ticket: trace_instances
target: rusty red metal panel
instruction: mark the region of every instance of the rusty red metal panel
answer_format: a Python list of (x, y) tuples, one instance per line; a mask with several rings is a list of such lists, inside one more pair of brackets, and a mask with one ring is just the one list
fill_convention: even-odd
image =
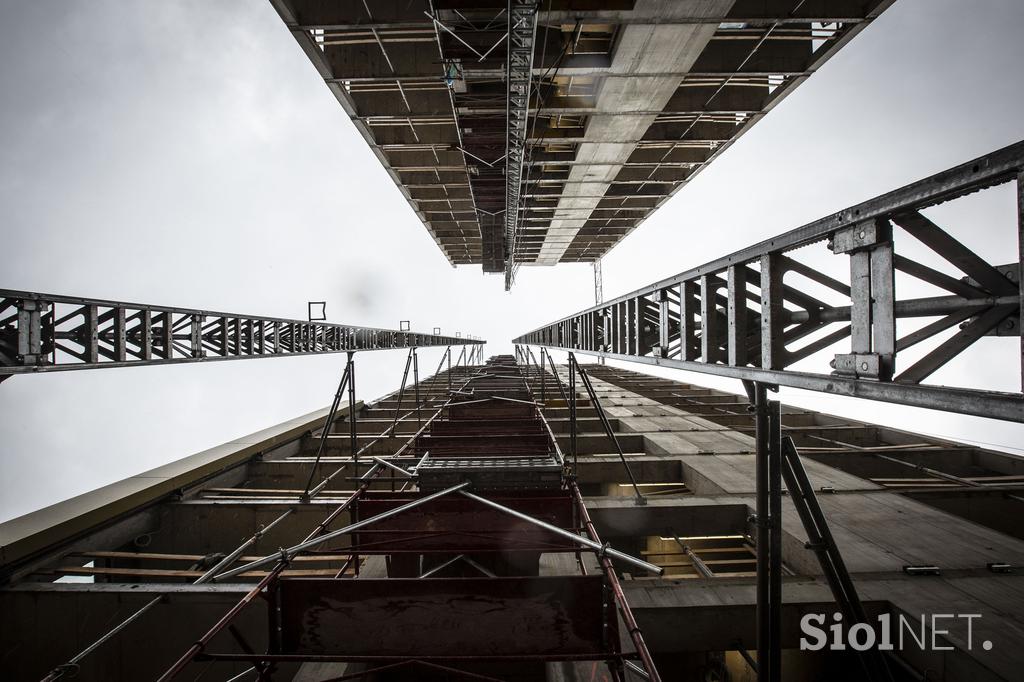
[(499, 434), (504, 435), (544, 435), (545, 431), (540, 421), (534, 418), (526, 419), (503, 419), (482, 418), (472, 419), (464, 418), (459, 420), (439, 421), (433, 424), (431, 428), (431, 434), (435, 436), (448, 435), (472, 435), (476, 434), (489, 435)]
[[(358, 533), (358, 545), (373, 552), (392, 551), (451, 551), (464, 552), (527, 549), (545, 549), (554, 551), (577, 547), (565, 539), (533, 525), (461, 497), (439, 498), (427, 505), (381, 521)], [(493, 498), (502, 504), (562, 528), (571, 528), (573, 524), (572, 501), (566, 494), (538, 496), (502, 496)], [(359, 503), (362, 518), (372, 517), (408, 502), (415, 496), (373, 497), (373, 493), (367, 493)]]
[[(467, 405), (454, 404), (448, 409), (451, 420), (478, 419), (486, 418), (494, 420), (503, 419), (531, 419), (535, 417), (535, 408), (529, 404), (495, 400), (491, 402), (482, 403), (476, 400), (469, 400)], [(529, 400), (529, 395), (523, 394), (522, 399)]]
[(453, 458), (458, 457), (499, 457), (511, 454), (528, 455), (546, 455), (549, 450), (549, 441), (547, 435), (539, 431), (534, 434), (512, 435), (508, 434), (488, 435), (473, 434), (469, 435), (454, 435), (450, 433), (441, 435), (425, 434), (417, 439), (416, 446), (420, 452), (430, 451), (431, 457)]
[(280, 579), (273, 589), (276, 617), (271, 619), (271, 638), (281, 649), (272, 653), (344, 656), (424, 656), (569, 655), (611, 652), (616, 636), (614, 607), (605, 599), (602, 575), (522, 578), (376, 579), (341, 580), (325, 579)]

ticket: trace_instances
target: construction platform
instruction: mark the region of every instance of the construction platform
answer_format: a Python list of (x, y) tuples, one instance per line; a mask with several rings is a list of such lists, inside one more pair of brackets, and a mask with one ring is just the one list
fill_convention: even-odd
[[(565, 365), (545, 372), (500, 356), (483, 365), (457, 366), (356, 409), (355, 421), (343, 406), (325, 433), (325, 409), (0, 525), (0, 638), (4, 676), (18, 681), (74, 674), (83, 680), (154, 679), (173, 669), (177, 679), (422, 679), (585, 680), (596, 673), (635, 680), (647, 650), (662, 679), (753, 680), (755, 573), (759, 551), (754, 523), (755, 461), (754, 419), (745, 397), (602, 365), (585, 365), (596, 402), (582, 389), (569, 396), (570, 378)], [(1011, 567), (1024, 565), (1024, 530), (1013, 521), (1024, 506), (1024, 462), (1004, 453), (785, 406), (783, 431), (793, 439), (868, 615), (976, 614), (970, 634), (951, 620), (924, 626), (940, 647), (906, 647), (890, 658), (893, 680), (1018, 680), (1024, 581)], [(801, 616), (835, 611), (832, 594), (790, 496), (782, 500), (783, 660), (787, 680), (862, 680), (855, 651), (797, 651)], [(143, 613), (71, 667), (67, 662), (145, 606)], [(303, 538), (324, 540), (299, 550)]]
[(484, 272), (505, 272), (507, 289), (517, 267), (597, 261), (776, 106), (892, 4), (892, 0), (818, 2), (747, 0), (623, 0), (573, 1), (415, 0), (396, 2), (270, 0), (293, 36), (451, 265), (480, 264)]

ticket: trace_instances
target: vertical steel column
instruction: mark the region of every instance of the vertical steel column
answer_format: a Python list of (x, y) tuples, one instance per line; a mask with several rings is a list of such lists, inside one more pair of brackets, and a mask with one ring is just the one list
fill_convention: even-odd
[(700, 355), (696, 333), (697, 324), (696, 319), (699, 308), (696, 291), (696, 285), (692, 282), (684, 282), (679, 286), (680, 302), (680, 360), (696, 360)]
[(892, 241), (891, 226), (885, 231), (886, 242), (871, 250), (871, 310), (872, 332), (872, 352), (879, 357), (878, 377), (884, 381), (892, 380), (894, 373), (894, 360), (896, 352), (896, 340), (894, 246)]
[[(850, 261), (850, 288), (851, 354), (836, 354), (835, 367), (839, 372), (858, 377), (866, 377), (888, 381), (892, 380), (896, 347), (894, 263), (892, 228), (887, 219), (876, 218), (862, 222), (835, 233), (829, 246), (835, 254), (848, 254)], [(900, 222), (912, 235), (915, 223)]]
[(570, 452), (573, 464), (573, 476), (575, 476), (577, 471), (577, 399), (575, 385), (575, 373), (572, 366), (572, 355), (570, 354), (570, 360), (568, 366), (569, 400), (570, 422)]
[(541, 375), (540, 377), (541, 385), (541, 402), (546, 408), (546, 398), (545, 391), (546, 387), (545, 372), (545, 354), (543, 349), (541, 349), (539, 363)]
[(783, 318), (783, 273), (779, 254), (766, 254), (761, 257), (760, 271), (761, 321), (760, 367), (767, 369), (782, 369), (785, 350), (783, 334), (784, 327)]
[(140, 343), (140, 359), (146, 361), (153, 359), (153, 334), (152, 311), (146, 309), (139, 312), (141, 321), (139, 326), (140, 334), (139, 345)]
[(404, 396), (404, 392), (407, 384), (408, 374), (412, 358), (412, 351), (410, 348), (410, 351), (407, 355), (407, 359), (405, 365), (399, 390), (394, 419), (393, 418), (392, 430), (396, 427), (399, 419), (402, 401)]
[(747, 270), (745, 264), (731, 265), (728, 269), (727, 308), (727, 363), (736, 366), (745, 366), (747, 362), (747, 318), (748, 312), (746, 295), (747, 291)]
[[(650, 682), (661, 682), (660, 675), (655, 665), (640, 628), (626, 599), (617, 575), (610, 559), (606, 553), (599, 553), (598, 557), (600, 565), (619, 606), (619, 610), (635, 649), (645, 669)], [(591, 519), (577, 484), (572, 482), (570, 487), (579, 516), (590, 539), (600, 544), (601, 540)]]
[(316, 473), (329, 432), (334, 422), (337, 410), (349, 380), (351, 368), (351, 356), (344, 370), (323, 428), (321, 434), (315, 459), (308, 478), (307, 483), (300, 498), (305, 501), (309, 499), (309, 492)]
[(45, 354), (43, 347), (43, 314), (49, 310), (49, 303), (41, 303), (34, 300), (27, 299), (17, 302), (17, 317), (18, 321), (17, 336), (17, 351), (19, 362), (25, 365), (32, 365), (41, 364)]
[(82, 307), (84, 333), (81, 342), (83, 346), (83, 350), (85, 361), (94, 364), (98, 362), (99, 355), (98, 348), (98, 306), (88, 304)]
[(635, 315), (634, 311), (637, 298), (629, 298), (624, 303), (624, 317), (623, 321), (624, 337), (624, 352), (627, 354), (638, 354), (638, 346), (635, 345), (636, 334), (633, 325), (635, 319)]
[[(122, 362), (126, 360), (127, 356), (126, 321), (126, 314), (124, 308), (117, 308), (113, 311), (114, 315), (114, 351), (115, 359)], [(198, 340), (198, 330), (193, 332), (194, 354), (198, 357), (202, 352), (201, 345)]]
[(657, 292), (658, 310), (658, 356), (665, 358), (669, 357), (670, 338), (670, 322), (669, 299), (668, 290), (664, 289)]
[(416, 412), (418, 429), (422, 427), (421, 405), (419, 379), (417, 350), (414, 346), (412, 349), (412, 355), (414, 382), (414, 396), (416, 403)]
[[(350, 441), (350, 452), (353, 462), (353, 469), (355, 476), (359, 476), (358, 443), (357, 437), (355, 379), (354, 351), (347, 351), (349, 380), (348, 386)], [(355, 551), (357, 543), (357, 536), (353, 533), (352, 540), (353, 552), (350, 559), (353, 563), (354, 575), (359, 576), (359, 558)], [(359, 517), (358, 508), (358, 498), (352, 501), (352, 509), (350, 517), (353, 522), (358, 521)]]
[(777, 401), (768, 401), (767, 386), (760, 382), (745, 381), (744, 385), (755, 410), (756, 462), (756, 494), (757, 576), (756, 580), (757, 658), (758, 682), (781, 682), (781, 609), (782, 605), (781, 514), (782, 449), (781, 444), (781, 404)]
[[(1019, 324), (1024, 325), (1024, 172), (1020, 172), (1017, 177), (1018, 219), (1018, 245), (1019, 253), (1018, 284), (1020, 291)], [(1020, 350), (1021, 388), (1024, 392), (1024, 333), (1021, 333)]]
[(718, 350), (717, 343), (718, 311), (715, 299), (717, 288), (713, 283), (714, 275), (702, 275), (700, 279), (701, 352), (701, 357), (704, 363), (715, 363), (718, 358)]
[[(602, 262), (599, 257), (593, 264), (594, 269), (595, 289), (595, 304), (599, 306), (603, 302), (603, 271)], [(595, 328), (595, 350), (602, 350), (597, 343), (597, 331)], [(605, 364), (605, 358), (599, 355), (598, 360), (601, 365)], [(597, 320), (594, 321), (596, 326)]]
[(646, 305), (646, 300), (643, 296), (638, 296), (634, 299), (634, 306), (632, 322), (635, 332), (633, 352), (638, 355), (644, 355), (646, 351), (644, 347), (644, 309)]
[[(531, 350), (527, 345), (526, 349), (528, 354), (528, 358), (532, 358), (532, 365), (534, 369), (539, 372), (542, 372), (541, 367), (540, 360), (539, 362), (536, 355), (535, 357)], [(531, 395), (533, 394), (533, 382), (529, 386)], [(541, 352), (541, 362), (543, 359), (543, 355)], [(541, 378), (543, 381), (543, 374), (541, 374)], [(543, 402), (542, 407), (543, 409)]]
[(770, 527), (768, 521), (769, 509), (768, 492), (769, 482), (768, 467), (769, 417), (765, 385), (758, 382), (752, 384), (753, 401), (755, 412), (755, 427), (756, 449), (755, 478), (756, 500), (755, 514), (756, 522), (756, 600), (758, 681), (763, 682), (770, 680), (770, 622), (768, 610), (769, 598), (769, 540)]
[(449, 345), (446, 350), (447, 370), (447, 374), (448, 392), (450, 395), (452, 388), (451, 360), (451, 348)]
[(624, 467), (635, 494), (636, 505), (646, 505), (646, 500), (640, 491), (636, 480), (624, 456), (622, 449), (612, 428), (604, 412), (603, 408), (586, 371), (578, 362), (573, 353), (569, 353), (569, 369), (571, 377), (578, 371), (582, 383), (588, 395), (592, 407), (595, 411), (601, 423), (606, 435), (612, 443)]
[(782, 588), (781, 535), (781, 501), (782, 497), (781, 484), (781, 405), (779, 401), (767, 401), (769, 428), (768, 459), (769, 533), (770, 537), (769, 554), (769, 654), (768, 679), (774, 682), (779, 682), (783, 679), (781, 669)]
[[(569, 406), (569, 400), (557, 371), (557, 366), (548, 352), (547, 355), (548, 363), (552, 370), (553, 376), (560, 394), (567, 408)], [(546, 350), (542, 348), (542, 352), (546, 353)]]

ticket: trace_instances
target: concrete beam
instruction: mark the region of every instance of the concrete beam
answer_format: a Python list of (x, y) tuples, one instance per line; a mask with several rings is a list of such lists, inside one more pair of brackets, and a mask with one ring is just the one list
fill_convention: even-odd
[[(682, 73), (688, 70), (705, 48), (715, 31), (715, 25), (653, 25), (631, 24), (622, 29), (609, 71), (618, 76), (629, 75), (633, 77), (607, 79), (598, 94), (597, 110), (613, 112), (617, 115), (590, 117), (586, 132), (576, 151), (576, 160), (584, 163), (593, 162), (603, 164), (599, 166), (573, 166), (568, 179), (582, 184), (566, 187), (558, 202), (558, 209), (594, 209), (621, 168), (656, 119), (655, 115), (631, 112), (663, 109), (679, 86)], [(555, 218), (549, 227), (548, 236), (535, 262), (540, 265), (553, 265), (560, 260), (580, 230), (578, 226)], [(691, 10), (711, 16), (724, 14), (732, 4), (731, 0), (703, 2)], [(636, 11), (670, 14), (675, 3), (639, 0)], [(658, 77), (657, 72), (672, 74)]]
[[(55, 546), (94, 531), (107, 524), (233, 467), (242, 465), (257, 454), (268, 452), (294, 442), (307, 433), (322, 426), (329, 410), (325, 408), (179, 460), (0, 524), (0, 571), (7, 573), (17, 563)], [(348, 413), (347, 406), (339, 410), (338, 419)]]
[[(84, 659), (75, 679), (90, 680), (150, 680), (158, 678), (186, 649), (243, 596), (248, 588), (237, 585), (188, 586), (175, 584), (27, 584), (0, 590), (0, 641), (4, 642), (0, 663), (7, 680), (37, 680), (90, 645), (116, 624), (158, 595), (166, 594), (164, 601), (111, 641)], [(257, 598), (232, 623), (253, 649), (266, 650), (268, 636), (266, 601)], [(211, 644), (210, 651), (239, 652), (239, 645), (225, 632)], [(220, 680), (241, 673), (249, 665), (218, 663), (216, 669)], [(194, 679), (203, 672), (204, 664), (193, 664), (183, 672), (183, 679)]]

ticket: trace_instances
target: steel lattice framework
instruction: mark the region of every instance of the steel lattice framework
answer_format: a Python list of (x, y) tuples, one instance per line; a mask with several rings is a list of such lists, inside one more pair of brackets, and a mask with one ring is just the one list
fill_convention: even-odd
[(504, 269), (506, 291), (512, 285), (516, 238), (519, 227), (523, 167), (527, 144), (535, 37), (537, 24), (537, 3), (533, 1), (510, 0), (508, 8), (508, 47), (507, 70), (508, 93), (507, 108), (505, 243), (507, 250)]
[(444, 335), (208, 311), (0, 289), (0, 379), (18, 373), (285, 356), (434, 346), (481, 345), (485, 341)]
[[(1022, 256), (1007, 264), (991, 264), (920, 212), (924, 209), (997, 185), (1016, 181), (1019, 206), (1024, 206), (1024, 145), (1023, 141), (825, 217), (781, 235), (557, 321), (515, 339), (517, 344), (532, 344), (749, 380), (1020, 422), (1024, 422), (1023, 394), (921, 384), (934, 372), (986, 335), (1020, 336)], [(792, 252), (802, 248), (801, 257), (823, 248), (849, 259), (849, 277), (837, 278), (798, 259)], [(949, 274), (896, 253), (895, 245), (915, 240), (942, 258), (956, 273)], [(831, 373), (790, 370), (794, 364), (848, 339), (849, 347), (832, 358)], [(904, 368), (897, 369), (896, 355), (959, 325), (959, 329)], [(929, 287), (941, 295), (899, 299), (894, 283), (898, 272), (918, 289)], [(934, 317), (930, 323), (897, 333), (897, 321)], [(1019, 209), (1013, 228), (1021, 244), (1023, 209)]]

